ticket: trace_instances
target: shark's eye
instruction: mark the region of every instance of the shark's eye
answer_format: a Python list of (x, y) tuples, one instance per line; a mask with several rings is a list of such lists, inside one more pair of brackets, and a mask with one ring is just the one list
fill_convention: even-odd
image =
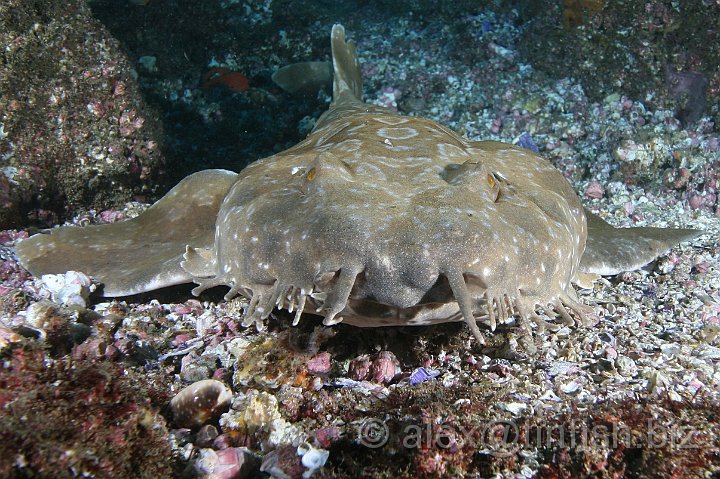
[(308, 171), (306, 175), (306, 179), (311, 182), (315, 179), (317, 173), (315, 168), (313, 167)]
[(494, 189), (497, 183), (496, 183), (495, 179), (492, 174), (487, 174), (487, 181), (490, 187)]
[(501, 188), (501, 183), (493, 173), (487, 173), (486, 179), (491, 191), (492, 198), (494, 202), (498, 202), (500, 196)]

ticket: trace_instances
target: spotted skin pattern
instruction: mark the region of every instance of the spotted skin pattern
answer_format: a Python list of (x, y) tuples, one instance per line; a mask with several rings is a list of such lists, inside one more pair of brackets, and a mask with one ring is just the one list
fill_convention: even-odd
[[(464, 320), (479, 341), (484, 341), (478, 321), (493, 331), (498, 323), (514, 322), (539, 332), (592, 317), (592, 309), (578, 302), (573, 285), (583, 273), (612, 274), (643, 265), (678, 242), (696, 236), (693, 230), (646, 228), (617, 230), (593, 215), (593, 235), (588, 238), (588, 214), (568, 182), (548, 161), (528, 150), (501, 142), (471, 142), (431, 120), (403, 116), (381, 107), (366, 105), (360, 99), (361, 84), (354, 45), (346, 40), (342, 26), (333, 27), (334, 101), (307, 139), (282, 153), (255, 162), (237, 175), (224, 170), (208, 170), (191, 175), (140, 217), (125, 223), (87, 228), (65, 227), (20, 243), (16, 251), (22, 263), (34, 274), (80, 269), (104, 282), (107, 296), (126, 295), (188, 281), (197, 282), (194, 295), (216, 285), (230, 286), (226, 300), (239, 294), (250, 299), (244, 324), (261, 326), (276, 306), (294, 312), (296, 324), (304, 311), (322, 315), (327, 326), (343, 321), (358, 326), (417, 325)], [(84, 248), (93, 248), (95, 263), (77, 252)], [(138, 246), (147, 242), (148, 253)]]

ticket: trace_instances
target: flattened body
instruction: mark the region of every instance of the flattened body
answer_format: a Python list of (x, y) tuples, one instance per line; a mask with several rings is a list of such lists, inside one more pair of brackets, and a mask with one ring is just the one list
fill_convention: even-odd
[(534, 323), (539, 332), (549, 325), (546, 318), (571, 325), (587, 316), (588, 308), (578, 303), (571, 284), (581, 271), (608, 275), (645, 264), (677, 243), (700, 234), (692, 230), (646, 228), (616, 229), (583, 209), (578, 198), (562, 174), (534, 152), (498, 142), (469, 142), (431, 120), (406, 117), (360, 102), (361, 82), (354, 44), (346, 41), (343, 26), (335, 25), (331, 36), (334, 78), (334, 102), (305, 141), (286, 151), (256, 162), (237, 175), (221, 170), (210, 170), (190, 176), (141, 216), (125, 223), (81, 229), (65, 227), (28, 239), (16, 248), (20, 260), (34, 275), (78, 269), (105, 283), (105, 295), (124, 295), (191, 280), (199, 284), (194, 293), (216, 285), (230, 286), (226, 299), (240, 293), (251, 300), (243, 324), (260, 324), (276, 306), (296, 312), (296, 322), (306, 308), (325, 317), (325, 325), (343, 320), (359, 326), (418, 324), (464, 320), (480, 342), (484, 341), (476, 322), (484, 322), (492, 331), (498, 322), (516, 321), (528, 330)]
[(217, 265), (216, 274), (200, 280), (202, 285), (228, 284), (237, 292), (260, 291), (254, 311), (259, 320), (277, 304), (301, 303), (309, 299), (331, 323), (339, 318), (356, 325), (421, 324), (462, 319), (450, 278), (463, 278), (470, 290), (472, 308), (478, 315), (508, 317), (515, 310), (535, 311), (535, 305), (573, 304), (572, 282), (586, 241), (585, 220), (581, 204), (563, 176), (545, 160), (529, 151), (497, 142), (468, 142), (433, 121), (399, 116), (385, 111), (371, 111), (332, 119), (294, 148), (248, 167), (225, 198), (217, 220), (215, 256), (209, 261)]

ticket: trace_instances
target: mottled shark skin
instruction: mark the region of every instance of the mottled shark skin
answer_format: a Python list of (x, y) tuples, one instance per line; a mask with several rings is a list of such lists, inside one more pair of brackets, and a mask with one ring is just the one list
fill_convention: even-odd
[(645, 265), (677, 243), (699, 235), (696, 230), (648, 228), (616, 229), (585, 210), (565, 177), (547, 161), (529, 150), (498, 142), (469, 141), (431, 120), (407, 117), (361, 101), (361, 82), (354, 44), (346, 41), (343, 26), (335, 25), (331, 35), (334, 75), (334, 101), (307, 139), (282, 153), (255, 162), (237, 175), (223, 170), (210, 170), (192, 174), (140, 217), (121, 223), (83, 228), (61, 227), (20, 242), (15, 250), (22, 264), (35, 275), (80, 270), (103, 282), (105, 296), (122, 296), (189, 281), (197, 283), (194, 294), (218, 285), (230, 286), (226, 300), (240, 294), (250, 299), (243, 324), (260, 326), (276, 306), (295, 312), (295, 324), (304, 310), (323, 315), (326, 326), (342, 321), (359, 326), (417, 325), (464, 320), (480, 343), (484, 338), (477, 321), (494, 330), (498, 323), (514, 322), (537, 331), (586, 320), (593, 310), (579, 302), (572, 285), (584, 273), (613, 274)]

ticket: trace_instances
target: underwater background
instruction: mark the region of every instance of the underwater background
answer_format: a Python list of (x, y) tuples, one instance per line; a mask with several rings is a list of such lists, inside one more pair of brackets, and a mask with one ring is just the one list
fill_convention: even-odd
[[(0, 4), (0, 378), (0, 477), (508, 477), (716, 477), (719, 473), (720, 293), (717, 186), (720, 173), (720, 12), (719, 0), (353, 1), (227, 0), (3, 0)], [(108, 223), (136, 215), (191, 172), (214, 167), (239, 171), (255, 160), (291, 147), (306, 137), (331, 100), (330, 82), (301, 70), (280, 79), (275, 72), (300, 61), (330, 61), (330, 29), (340, 22), (357, 45), (367, 102), (436, 121), (473, 140), (497, 139), (539, 152), (561, 170), (590, 210), (607, 212), (616, 226), (686, 224), (708, 232), (700, 247), (679, 247), (647, 271), (624, 274), (596, 286), (592, 295), (608, 319), (596, 328), (548, 335), (536, 355), (516, 350), (517, 339), (510, 330), (481, 352), (468, 348), (468, 335), (457, 325), (360, 331), (345, 325), (325, 329), (318, 320), (290, 328), (291, 319), (280, 314), (263, 333), (239, 327), (243, 304), (209, 296), (198, 301), (182, 288), (110, 302), (88, 299), (90, 284), (72, 277), (56, 291), (30, 276), (13, 258), (11, 245), (39, 229), (65, 223)], [(186, 386), (210, 379), (192, 392), (208, 398), (205, 405), (178, 412), (169, 402)], [(54, 294), (67, 287), (83, 300), (69, 305)]]

